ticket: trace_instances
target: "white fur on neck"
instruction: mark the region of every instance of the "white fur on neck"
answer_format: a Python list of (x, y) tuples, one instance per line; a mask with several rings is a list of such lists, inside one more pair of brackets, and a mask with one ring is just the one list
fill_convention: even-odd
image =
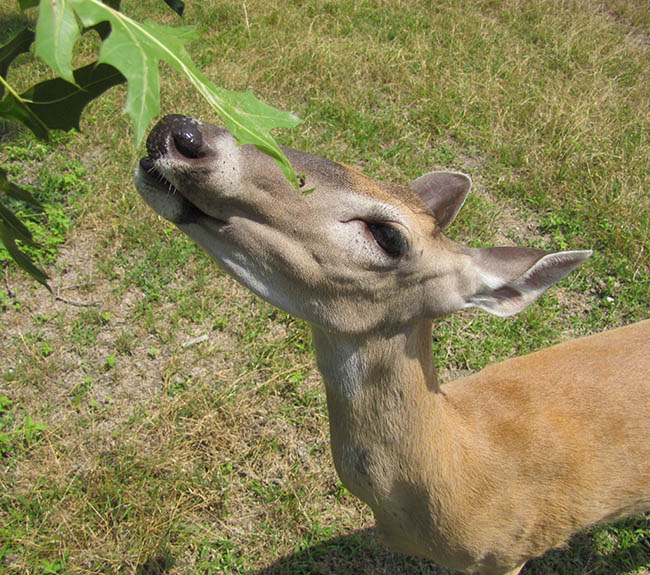
[(357, 341), (330, 334), (324, 330), (313, 327), (312, 331), (318, 367), (322, 375), (326, 386), (329, 390), (333, 391), (343, 399), (348, 400), (354, 399), (361, 389), (363, 382), (364, 367), (363, 354)]

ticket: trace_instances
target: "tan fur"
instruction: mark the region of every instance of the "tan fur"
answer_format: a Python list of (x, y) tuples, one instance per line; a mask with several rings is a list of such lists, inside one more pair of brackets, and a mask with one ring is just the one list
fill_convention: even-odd
[[(317, 361), (326, 386), (334, 462), (344, 485), (373, 509), (380, 539), (393, 549), (430, 558), (450, 568), (490, 575), (516, 575), (527, 560), (563, 543), (579, 529), (650, 509), (650, 321), (569, 342), (488, 367), (479, 373), (440, 387), (431, 355), (431, 319), (472, 305), (502, 316), (518, 312), (589, 256), (589, 252), (547, 252), (516, 248), (469, 249), (446, 238), (441, 231), (452, 221), (469, 188), (469, 179), (454, 173), (430, 173), (416, 181), (414, 189), (371, 180), (355, 170), (302, 152), (285, 150), (313, 193), (301, 195), (291, 188), (273, 161), (250, 146), (237, 147), (227, 131), (175, 116), (162, 121), (149, 138), (150, 160), (137, 172), (137, 186), (147, 203), (202, 245), (230, 273), (262, 297), (311, 323)], [(397, 257), (386, 253), (367, 224), (378, 220), (396, 229), (409, 247)], [(200, 146), (187, 158), (174, 147), (174, 130), (201, 130)]]
[[(478, 374), (438, 387), (430, 364), (429, 325), (420, 326), (407, 336), (361, 342), (368, 378), (354, 402), (340, 398), (331, 386), (327, 386), (333, 453), (342, 482), (375, 510), (378, 533), (387, 545), (403, 552), (428, 557), (453, 568), (500, 574), (566, 541), (573, 533), (590, 525), (650, 509), (650, 403), (648, 399), (650, 320), (631, 326), (555, 346), (536, 353), (490, 366)], [(315, 333), (317, 355), (328, 346), (327, 338)]]

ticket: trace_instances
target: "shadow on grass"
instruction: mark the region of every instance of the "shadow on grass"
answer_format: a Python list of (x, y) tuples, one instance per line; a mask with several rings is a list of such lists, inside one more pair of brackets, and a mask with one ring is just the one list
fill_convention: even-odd
[[(541, 557), (528, 562), (520, 575), (619, 575), (623, 573), (650, 574), (650, 516), (633, 518), (606, 528), (602, 527), (575, 536), (566, 548), (553, 550)], [(388, 551), (377, 542), (372, 528), (315, 543), (299, 550), (258, 571), (254, 575), (340, 575), (352, 573), (356, 575), (384, 574), (397, 575), (415, 574), (424, 575), (449, 575), (453, 573), (430, 561), (408, 557)]]
[[(390, 551), (378, 543), (373, 529), (364, 529), (353, 533), (319, 541), (309, 544), (263, 568), (256, 571), (245, 571), (235, 568), (231, 571), (222, 571), (223, 565), (217, 570), (197, 571), (197, 573), (251, 573), (258, 575), (451, 575), (452, 572), (437, 565), (431, 561), (406, 556)], [(606, 527), (601, 527), (576, 535), (566, 548), (549, 551), (542, 557), (528, 561), (520, 575), (614, 575), (629, 574), (650, 575), (650, 516), (640, 516)], [(136, 568), (136, 575), (167, 575), (175, 567), (175, 561), (168, 549), (164, 546)]]
[(165, 549), (162, 552), (150, 557), (143, 563), (136, 568), (136, 575), (164, 575), (172, 569), (175, 563), (173, 558)]
[(256, 572), (256, 575), (369, 575), (373, 574), (396, 575), (416, 574), (423, 575), (447, 575), (451, 573), (430, 561), (405, 556), (391, 552), (379, 544), (372, 529), (365, 529), (346, 535), (318, 542), (300, 549), (296, 553), (282, 558), (270, 565)]
[(541, 557), (528, 562), (520, 575), (620, 575), (626, 573), (650, 575), (650, 515), (630, 518), (608, 526), (599, 526), (589, 531), (577, 534), (571, 540), (566, 548), (551, 550)]

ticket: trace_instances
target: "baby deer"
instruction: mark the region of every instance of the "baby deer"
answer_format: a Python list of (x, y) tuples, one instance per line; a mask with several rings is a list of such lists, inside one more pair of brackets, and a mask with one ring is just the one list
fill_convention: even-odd
[(431, 356), (432, 319), (473, 306), (503, 317), (520, 311), (592, 254), (588, 251), (549, 252), (511, 247), (479, 249), (462, 246), (442, 234), (462, 205), (470, 187), (470, 179), (460, 173), (434, 172), (418, 178), (409, 187), (372, 180), (353, 169), (297, 150), (284, 151), (312, 194), (300, 194), (291, 187), (274, 161), (251, 146), (238, 146), (230, 132), (183, 116), (167, 116), (154, 128), (147, 141), (148, 156), (140, 161), (135, 182), (146, 203), (196, 241), (230, 274), (264, 299), (311, 324), (318, 366), (325, 381), (334, 463), (344, 485), (374, 510), (379, 538), (394, 550), (430, 558), (453, 569), (490, 575), (517, 574), (526, 560), (563, 543), (575, 532), (596, 523), (650, 510), (650, 321), (559, 345), (491, 366), (476, 374), (440, 387)]

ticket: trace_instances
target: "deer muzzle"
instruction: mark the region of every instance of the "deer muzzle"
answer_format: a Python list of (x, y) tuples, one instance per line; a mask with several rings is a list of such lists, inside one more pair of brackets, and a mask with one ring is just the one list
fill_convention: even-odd
[[(148, 136), (146, 146), (148, 155), (140, 160), (136, 173), (136, 186), (145, 201), (160, 215), (176, 224), (191, 223), (203, 215), (220, 220), (220, 211), (214, 202), (220, 203), (219, 196), (224, 196), (208, 180), (215, 179), (226, 181), (219, 167), (226, 164), (239, 165), (232, 151), (235, 149), (234, 140), (228, 131), (182, 115), (169, 115), (160, 120)], [(237, 182), (230, 181), (229, 188), (236, 188)], [(227, 174), (233, 174), (232, 168)]]

